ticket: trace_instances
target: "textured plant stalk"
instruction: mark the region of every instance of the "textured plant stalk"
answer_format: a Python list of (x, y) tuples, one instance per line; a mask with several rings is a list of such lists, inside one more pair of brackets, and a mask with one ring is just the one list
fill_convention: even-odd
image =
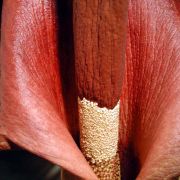
[(105, 180), (107, 179), (116, 180), (120, 179), (120, 164), (118, 150), (118, 142), (119, 136), (118, 138), (119, 131), (118, 133), (119, 125), (119, 109), (120, 103), (118, 102), (116, 106), (112, 109), (102, 108), (98, 107), (98, 104), (87, 100), (84, 97), (81, 101), (79, 97), (78, 101), (79, 109), (80, 131), (80, 145), (83, 153), (90, 165), (93, 169), (95, 173), (100, 179)]
[(127, 19), (127, 14), (128, 0), (104, 0), (100, 1), (94, 0), (73, 0), (73, 18), (74, 38), (75, 60), (75, 67), (76, 81), (79, 99), (78, 99), (80, 130), (80, 143), (82, 152), (97, 176), (101, 179), (120, 179), (120, 171), (118, 149), (119, 109), (119, 102), (124, 71), (125, 46)]

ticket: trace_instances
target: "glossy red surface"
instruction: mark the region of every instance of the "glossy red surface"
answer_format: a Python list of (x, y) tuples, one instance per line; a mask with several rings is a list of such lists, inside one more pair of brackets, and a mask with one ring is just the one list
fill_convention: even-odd
[[(126, 48), (126, 77), (124, 81), (124, 85), (121, 100), (121, 127), (120, 131), (122, 152), (123, 165), (123, 175), (128, 176), (128, 172), (135, 171), (135, 175), (139, 174), (137, 179), (170, 179), (180, 175), (180, 116), (179, 112), (180, 106), (180, 3), (177, 1), (152, 0), (154, 1), (141, 0), (139, 1), (130, 1), (129, 7), (127, 47)], [(140, 166), (136, 169), (138, 165)]]
[(66, 117), (64, 107), (64, 101), (62, 96), (62, 92), (58, 60), (57, 45), (57, 35), (56, 11), (54, 1), (36, 1), (34, 0), (30, 2), (25, 0), (21, 1), (14, 1), (6, 0), (3, 5), (3, 9), (1, 41), (1, 99), (1, 123), (4, 129), (5, 136), (18, 145), (63, 167), (83, 178), (90, 179), (95, 176), (73, 139), (67, 127)]

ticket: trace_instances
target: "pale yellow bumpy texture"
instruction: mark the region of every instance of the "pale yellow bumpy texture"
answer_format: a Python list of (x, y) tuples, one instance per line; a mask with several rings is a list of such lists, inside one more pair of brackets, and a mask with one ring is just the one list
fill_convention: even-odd
[(119, 117), (120, 103), (118, 102), (114, 109), (100, 108), (97, 103), (92, 102), (85, 99), (81, 100), (78, 98), (79, 115), (80, 127), (80, 141), (81, 149), (84, 155), (98, 177), (103, 180), (109, 179), (116, 180), (120, 179), (120, 167), (118, 151), (119, 127)]

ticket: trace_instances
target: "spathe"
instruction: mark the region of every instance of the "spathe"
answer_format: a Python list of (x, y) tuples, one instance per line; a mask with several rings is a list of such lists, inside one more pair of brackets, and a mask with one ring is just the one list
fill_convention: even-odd
[(82, 178), (87, 179), (96, 179), (96, 177), (71, 136), (66, 125), (66, 116), (64, 110), (64, 106), (61, 87), (57, 51), (56, 23), (55, 12), (55, 6), (54, 1), (43, 2), (32, 1), (27, 3), (26, 1), (5, 1), (3, 5), (3, 10), (1, 40), (1, 95), (1, 124), (3, 127), (5, 136), (15, 143), (30, 151), (51, 161), (61, 166)]

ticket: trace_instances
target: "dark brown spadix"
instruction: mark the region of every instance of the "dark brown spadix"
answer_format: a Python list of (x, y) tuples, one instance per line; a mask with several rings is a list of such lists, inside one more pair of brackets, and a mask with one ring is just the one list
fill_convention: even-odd
[(78, 92), (78, 96), (80, 131), (80, 143), (82, 151), (84, 155), (98, 177), (100, 179), (110, 179), (115, 180), (120, 179), (120, 166), (118, 150), (119, 130), (119, 112), (120, 104), (119, 102), (124, 70), (125, 48), (127, 9), (127, 1), (121, 0), (106, 1), (106, 0), (99, 1), (93, 0), (82, 0), (84, 1), (74, 0), (74, 32), (75, 54), (75, 64)]
[(93, 0), (82, 0), (84, 1), (74, 0), (74, 32), (75, 54), (75, 62), (77, 81), (78, 90), (78, 94), (81, 99), (85, 97), (86, 99), (97, 102), (99, 107), (103, 107), (112, 108), (116, 105), (119, 100), (122, 83), (123, 74), (124, 70), (126, 27), (127, 21), (127, 1), (121, 0), (105, 0), (101, 1)]

